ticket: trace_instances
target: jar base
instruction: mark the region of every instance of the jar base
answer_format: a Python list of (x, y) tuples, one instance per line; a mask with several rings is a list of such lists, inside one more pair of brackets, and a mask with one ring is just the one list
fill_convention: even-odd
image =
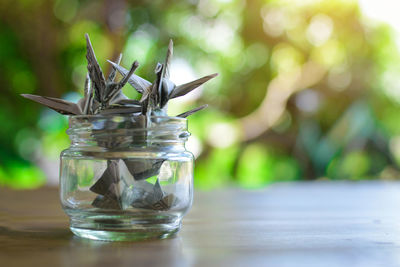
[(139, 232), (138, 231), (130, 232), (119, 232), (106, 230), (88, 229), (78, 228), (74, 227), (70, 227), (71, 231), (77, 236), (83, 238), (94, 240), (103, 241), (138, 241), (145, 240), (164, 239), (169, 238), (175, 235), (179, 230), (179, 228), (176, 229), (150, 232), (143, 231)]
[(70, 230), (78, 237), (102, 241), (133, 241), (163, 239), (174, 236), (181, 228), (181, 220), (172, 220), (168, 222), (163, 221), (163, 223), (152, 223), (150, 220), (143, 224), (143, 221), (137, 222), (131, 219), (119, 219), (118, 222), (104, 220), (104, 222), (95, 221), (78, 219), (80, 220), (71, 219), (71, 223)]

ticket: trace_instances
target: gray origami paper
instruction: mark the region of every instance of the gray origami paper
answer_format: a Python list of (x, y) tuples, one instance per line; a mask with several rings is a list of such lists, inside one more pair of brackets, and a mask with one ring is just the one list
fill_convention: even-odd
[(94, 83), (95, 93), (95, 97), (98, 102), (102, 102), (104, 93), (105, 93), (106, 87), (106, 82), (102, 71), (99, 65), (97, 60), (88, 34), (85, 34), (87, 50), (86, 58), (88, 63), (87, 67), (90, 78)]
[(99, 208), (122, 209), (121, 198), (122, 190), (120, 183), (121, 180), (118, 166), (119, 160), (108, 160), (106, 169), (102, 175), (97, 181), (90, 189), (91, 191), (100, 195), (93, 201), (92, 205)]
[(33, 95), (29, 94), (22, 94), (22, 96), (46, 106), (62, 114), (67, 115), (81, 115), (82, 111), (78, 104), (61, 99), (49, 97)]
[(163, 160), (141, 159), (125, 159), (123, 160), (127, 167), (129, 171), (135, 180), (143, 180), (159, 174), (160, 168), (163, 162)]
[[(128, 80), (128, 83), (133, 87), (140, 93), (142, 94), (151, 87), (152, 84), (148, 81), (134, 74), (132, 74)], [(122, 76), (126, 77), (129, 72), (129, 71), (115, 63), (109, 60), (108, 61)]]
[(206, 104), (204, 105), (203, 105), (199, 107), (193, 109), (178, 115), (176, 116), (178, 117), (185, 118), (205, 108), (209, 106)]
[(177, 199), (174, 194), (169, 194), (150, 206), (152, 209), (157, 210), (168, 210), (176, 203)]
[(156, 203), (160, 201), (164, 196), (164, 194), (159, 183), (159, 182), (158, 178), (156, 182), (153, 186), (152, 184), (145, 181), (141, 181), (136, 184), (140, 185), (133, 188), (133, 194), (134, 194), (140, 197), (138, 197), (132, 201), (131, 205), (134, 207), (139, 208), (152, 209), (151, 206)]

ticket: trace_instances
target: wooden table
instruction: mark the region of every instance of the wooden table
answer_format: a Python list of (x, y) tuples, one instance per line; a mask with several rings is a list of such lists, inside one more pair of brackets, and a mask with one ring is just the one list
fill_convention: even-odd
[(119, 242), (113, 243), (85, 240), (73, 236), (68, 228), (68, 220), (60, 208), (57, 189), (45, 188), (32, 191), (12, 191), (0, 188), (0, 266), (26, 266), (30, 267), (53, 266), (112, 266), (243, 266), (247, 267), (262, 266), (400, 266), (400, 183), (379, 182), (345, 183), (316, 182), (273, 185), (264, 190), (250, 191), (235, 189), (229, 189), (206, 192), (196, 192), (194, 205), (190, 213), (185, 217), (182, 230), (177, 237), (167, 240), (139, 242)]

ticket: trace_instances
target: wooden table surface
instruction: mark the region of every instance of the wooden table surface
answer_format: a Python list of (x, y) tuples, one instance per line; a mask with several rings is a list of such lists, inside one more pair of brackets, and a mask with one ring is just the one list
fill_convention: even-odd
[(138, 242), (117, 242), (113, 243), (87, 240), (74, 237), (68, 228), (68, 220), (60, 208), (57, 189), (45, 188), (32, 191), (15, 191), (0, 189), (0, 266), (26, 266), (30, 267), (53, 266), (113, 266), (244, 266), (248, 267), (263, 266), (400, 266), (400, 183), (378, 182), (343, 183), (316, 182), (273, 185), (263, 190), (251, 191), (229, 189), (206, 192), (196, 192), (194, 206), (184, 220), (182, 229), (176, 237), (167, 240)]

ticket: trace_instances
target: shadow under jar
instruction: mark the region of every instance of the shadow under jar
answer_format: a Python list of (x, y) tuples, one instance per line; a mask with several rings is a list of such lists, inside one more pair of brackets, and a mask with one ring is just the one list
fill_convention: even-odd
[(191, 206), (193, 195), (193, 155), (185, 149), (185, 142), (189, 136), (186, 119), (174, 117), (151, 117), (147, 119), (143, 116), (70, 116), (68, 133), (72, 145), (61, 153), (60, 180), (60, 195), (63, 208), (70, 218), (70, 227), (73, 233), (81, 237), (99, 240), (115, 241), (165, 238), (179, 231), (182, 218)]

